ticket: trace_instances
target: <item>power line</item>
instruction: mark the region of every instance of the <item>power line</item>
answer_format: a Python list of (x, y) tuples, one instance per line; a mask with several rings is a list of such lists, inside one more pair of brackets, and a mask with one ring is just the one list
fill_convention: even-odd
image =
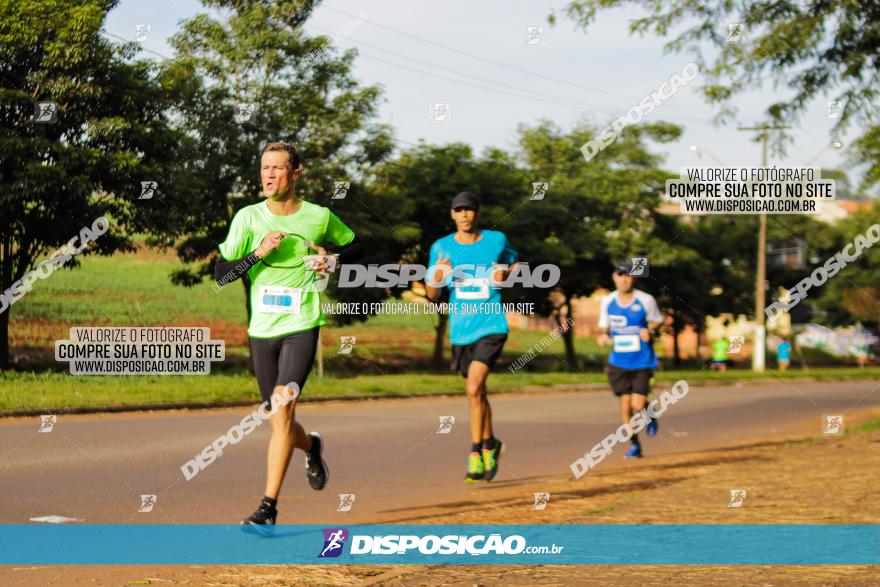
[[(537, 96), (543, 96), (554, 100), (570, 102), (572, 106), (579, 108), (583, 107), (582, 103), (568, 98), (556, 96), (532, 90), (523, 90), (522, 88), (501, 82), (490, 80), (485, 78), (464, 73), (441, 66), (436, 64), (411, 57), (347, 36), (345, 38), (351, 42), (418, 63), (429, 67), (487, 83), (503, 87), (512, 89), (518, 92), (527, 92)], [(333, 32), (321, 27), (310, 25), (315, 29), (329, 33)]]
[[(155, 51), (145, 47), (138, 42), (141, 50), (151, 53), (167, 61), (171, 60), (171, 58), (164, 55)], [(127, 43), (136, 42), (136, 40), (128, 39), (105, 30), (104, 33), (109, 36), (113, 37)]]
[[(533, 91), (529, 91), (501, 82), (491, 80), (453, 70), (433, 63), (417, 59), (347, 36), (345, 38), (356, 44), (374, 49), (436, 69), (447, 71), (453, 74), (474, 79), (506, 88), (512, 88), (515, 92), (529, 93), (535, 96), (534, 100), (544, 103), (549, 103), (538, 96), (545, 96), (559, 105), (572, 107), (580, 111), (600, 112), (615, 115), (619, 112), (606, 109), (600, 110), (592, 108), (585, 108), (582, 103), (571, 99)], [(360, 56), (376, 60), (425, 75), (473, 86), (486, 90), (511, 95), (507, 92), (476, 85), (442, 76), (426, 71), (409, 67), (392, 62), (361, 52)], [(711, 124), (711, 122), (701, 119), (685, 117), (677, 117), (678, 120), (703, 124)], [(329, 30), (312, 24), (311, 27), (321, 31), (332, 33)], [(514, 95), (518, 97), (526, 97), (519, 95)]]
[[(546, 104), (549, 103), (548, 100), (539, 98), (526, 94), (515, 94), (509, 91), (488, 87), (438, 74), (429, 73), (419, 69), (400, 64), (367, 54), (361, 53), (360, 57), (379, 61), (397, 67), (425, 75), (430, 77), (434, 77), (461, 84), (470, 86), (487, 91), (497, 93), (503, 94), (523, 99), (535, 101)], [(575, 108), (575, 106), (564, 102), (556, 101), (556, 105), (568, 108)]]
[[(604, 94), (618, 98), (637, 101), (642, 99), (631, 96), (589, 86), (575, 82), (558, 78), (537, 72), (517, 67), (490, 59), (411, 34), (389, 26), (381, 24), (369, 19), (363, 21), (373, 26), (440, 48), (500, 67), (521, 73), (576, 87), (592, 92)], [(352, 17), (359, 18), (358, 15), (334, 7), (328, 4), (321, 5), (332, 11)], [(671, 107), (682, 109), (687, 107)]]

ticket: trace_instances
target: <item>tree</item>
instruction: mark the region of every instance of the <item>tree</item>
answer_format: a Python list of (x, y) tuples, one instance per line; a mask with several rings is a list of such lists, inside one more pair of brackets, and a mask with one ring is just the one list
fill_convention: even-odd
[(866, 169), (862, 179), (860, 189), (864, 191), (876, 186), (880, 181), (880, 126), (871, 126), (853, 145), (853, 157), (854, 163), (864, 165)]
[[(41, 2), (10, 0), (0, 4), (0, 204), (0, 293), (6, 290), (36, 266), (38, 260), (66, 243), (85, 226), (91, 227), (96, 218), (106, 216), (113, 226), (86, 251), (104, 254), (132, 248), (130, 235), (148, 225), (140, 197), (140, 181), (160, 175), (174, 179), (178, 172), (176, 147), (182, 139), (170, 126), (168, 97), (153, 75), (153, 65), (133, 60), (133, 48), (114, 46), (100, 34), (106, 15), (118, 2), (111, 0), (45, 0)], [(9, 308), (0, 313), (0, 370), (8, 367)], [(34, 115), (37, 102), (55, 103), (42, 112), (55, 112), (55, 122), (39, 122)]]
[[(653, 277), (643, 280), (640, 286), (657, 292), (667, 281), (653, 272), (673, 267), (688, 253), (673, 240), (674, 220), (657, 216), (656, 209), (667, 178), (673, 176), (660, 168), (661, 157), (649, 151), (646, 141), (669, 142), (680, 136), (681, 127), (661, 122), (629, 128), (587, 164), (579, 148), (597, 133), (589, 125), (581, 125), (566, 133), (551, 122), (543, 122), (533, 127), (520, 127), (520, 148), (530, 181), (549, 181), (549, 189), (543, 200), (527, 201), (506, 221), (511, 234), (521, 235), (523, 256), (534, 264), (549, 263), (561, 266), (561, 280), (555, 290), (515, 289), (515, 294), (535, 303), (539, 314), (553, 316), (561, 327), (564, 315), (572, 316), (572, 299), (587, 296), (608, 283), (614, 262), (637, 256), (648, 256)], [(573, 327), (562, 330), (569, 370), (578, 370)], [(693, 258), (695, 273), (706, 265)]]
[[(455, 231), (455, 226), (450, 217), (449, 206), (453, 196), (462, 191), (469, 191), (478, 195), (482, 200), (481, 227), (505, 231), (517, 249), (521, 242), (508, 232), (506, 221), (512, 203), (518, 200), (517, 194), (528, 197), (526, 178), (516, 166), (511, 156), (497, 149), (488, 149), (479, 157), (475, 157), (470, 147), (459, 143), (440, 146), (422, 144), (404, 151), (395, 159), (377, 167), (373, 189), (394, 199), (408, 221), (403, 227), (406, 231), (406, 246), (401, 260), (428, 266), (430, 246), (438, 239)], [(438, 314), (433, 355), (434, 368), (443, 369), (445, 335), (448, 317), (444, 314)], [(403, 232), (396, 230), (402, 237)]]
[[(661, 36), (674, 35), (664, 48), (672, 52), (690, 51), (708, 79), (702, 90), (709, 102), (722, 105), (721, 118), (731, 118), (737, 111), (729, 102), (737, 94), (751, 90), (770, 77), (777, 86), (787, 86), (792, 92), (791, 96), (783, 95), (767, 107), (767, 114), (774, 122), (795, 122), (813, 99), (834, 91), (841, 108), (835, 132), (840, 132), (850, 121), (871, 122), (876, 105), (880, 68), (876, 56), (880, 33), (876, 25), (880, 18), (880, 5), (876, 2), (827, 2), (815, 0), (807, 2), (731, 2), (727, 0), (661, 0), (646, 2), (635, 0), (574, 0), (565, 7), (565, 14), (585, 30), (596, 18), (598, 11), (631, 4), (644, 6), (649, 15), (633, 20), (629, 31), (643, 35), (651, 33)], [(706, 43), (713, 46), (714, 63), (708, 64), (703, 52)], [(740, 31), (731, 31), (728, 24), (742, 24)], [(729, 42), (735, 32), (740, 35)]]
[[(827, 281), (814, 299), (817, 306), (827, 312), (823, 320), (833, 325), (851, 323), (855, 320), (871, 323), (880, 331), (880, 273), (876, 270), (880, 262), (880, 244), (863, 248), (859, 258), (848, 264), (835, 276)], [(858, 212), (843, 220), (835, 227), (832, 243), (826, 247), (817, 265), (855, 240), (860, 235), (864, 235), (869, 228), (880, 223), (880, 203), (875, 203), (872, 209)], [(851, 247), (848, 252), (854, 252)]]
[[(195, 143), (191, 159), (192, 179), (203, 191), (187, 203), (187, 212), (179, 217), (159, 244), (176, 246), (179, 256), (187, 265), (173, 275), (174, 283), (191, 286), (211, 275), (216, 246), (224, 238), (234, 210), (260, 201), (259, 160), (261, 147), (271, 140), (283, 140), (297, 145), (307, 172), (297, 183), (298, 197), (336, 209), (347, 223), (356, 226), (359, 238), (374, 245), (366, 250), (375, 252), (378, 241), (388, 242), (387, 220), (378, 212), (383, 206), (369, 201), (382, 195), (364, 191), (363, 179), (370, 167), (389, 155), (393, 144), (388, 127), (373, 123), (380, 95), (378, 87), (359, 87), (351, 71), (356, 52), (337, 53), (326, 36), (308, 37), (302, 27), (320, 0), (203, 0), (203, 5), (218, 10), (220, 18), (202, 13), (182, 23), (182, 30), (171, 39), (177, 55), (163, 66), (163, 81), (177, 98), (179, 123)], [(347, 181), (352, 185), (345, 199), (333, 200), (334, 181)]]

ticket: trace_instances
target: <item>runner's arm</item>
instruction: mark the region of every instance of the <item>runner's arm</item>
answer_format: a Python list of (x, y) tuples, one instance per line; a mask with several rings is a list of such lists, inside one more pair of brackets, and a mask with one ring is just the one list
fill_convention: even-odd
[(352, 241), (345, 245), (340, 247), (331, 245), (324, 247), (328, 254), (338, 254), (338, 263), (343, 264), (350, 263), (359, 257), (363, 249), (363, 243), (355, 237)]
[(598, 324), (599, 333), (597, 339), (598, 344), (601, 346), (605, 346), (609, 340), (610, 330), (610, 321), (608, 313), (608, 307), (612, 297), (609, 295), (602, 299), (600, 303), (600, 308)]
[(648, 328), (651, 334), (652, 335), (656, 335), (664, 324), (665, 320), (664, 316), (660, 311), (656, 299), (652, 296), (648, 295), (643, 303), (646, 309), (646, 316), (648, 323)]
[(442, 248), (437, 240), (431, 247), (429, 252), (428, 271), (434, 270), (433, 275), (425, 274), (425, 289), (428, 300), (432, 302), (440, 301), (444, 287), (447, 285), (446, 279), (453, 269), (449, 255), (444, 256)]
[(266, 236), (260, 246), (247, 255), (238, 259), (227, 261), (220, 257), (215, 264), (215, 279), (220, 285), (225, 285), (244, 276), (250, 268), (257, 264), (262, 257), (279, 246), (281, 240), (285, 234), (281, 232), (273, 232)]
[(251, 267), (258, 263), (261, 257), (258, 253), (258, 250), (255, 251), (242, 258), (230, 261), (219, 258), (215, 264), (214, 270), (215, 274), (215, 280), (220, 284), (225, 285), (234, 281), (244, 276)]

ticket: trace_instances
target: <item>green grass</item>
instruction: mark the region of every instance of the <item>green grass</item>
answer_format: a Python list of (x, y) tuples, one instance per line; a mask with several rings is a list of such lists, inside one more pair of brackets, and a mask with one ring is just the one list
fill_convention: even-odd
[[(247, 357), (245, 332), (246, 318), (243, 288), (237, 282), (215, 294), (209, 281), (190, 288), (172, 285), (169, 278), (173, 271), (182, 267), (175, 257), (148, 250), (132, 254), (117, 254), (111, 257), (87, 256), (77, 268), (57, 270), (50, 279), (38, 281), (33, 290), (15, 305), (10, 315), (12, 354), (25, 356), (24, 367), (38, 370), (58, 368), (50, 356), (55, 340), (66, 336), (66, 325), (130, 326), (135, 325), (211, 325), (213, 333), (222, 327), (229, 357)], [(335, 360), (338, 373), (376, 373), (375, 364), (390, 372), (427, 367), (433, 352), (434, 334), (437, 317), (425, 314), (384, 314), (371, 317), (368, 321), (344, 326), (335, 325), (329, 316), (322, 339), (328, 363)], [(511, 362), (548, 335), (544, 329), (535, 331), (512, 331), (502, 359)], [(528, 368), (533, 370), (554, 371), (566, 369), (563, 340), (558, 339), (546, 347)], [(598, 369), (609, 349), (600, 349), (592, 338), (579, 337), (574, 344), (583, 369)], [(340, 335), (356, 336), (362, 343), (356, 347), (356, 356), (335, 356)]]
[[(0, 409), (48, 409), (81, 406), (107, 406), (176, 403), (214, 404), (259, 398), (255, 379), (244, 367), (246, 355), (244, 289), (237, 283), (215, 294), (208, 282), (189, 288), (171, 285), (169, 275), (181, 266), (175, 257), (144, 251), (134, 254), (82, 258), (81, 267), (56, 271), (50, 279), (38, 281), (34, 289), (11, 309), (10, 324), (13, 355), (28, 355), (15, 372), (0, 373)], [(374, 316), (366, 322), (343, 326), (328, 325), (322, 332), (326, 377), (320, 380), (313, 374), (305, 391), (305, 397), (393, 396), (462, 393), (462, 380), (457, 374), (430, 372), (436, 317), (428, 315), (385, 315)], [(66, 336), (66, 325), (210, 325), (215, 336), (226, 337), (227, 362), (214, 365), (211, 376), (149, 376), (127, 377), (70, 376), (51, 357), (54, 339)], [(600, 368), (609, 349), (598, 347), (592, 338), (576, 337), (574, 343), (582, 372), (569, 373), (561, 337), (545, 347), (536, 347), (548, 332), (513, 330), (489, 386), (493, 391), (517, 391), (532, 386), (565, 386), (607, 382)], [(770, 380), (791, 378), (846, 379), (880, 377), (880, 369), (820, 368), (809, 371), (790, 370), (784, 378), (772, 371), (762, 376)], [(724, 374), (696, 369), (658, 372), (657, 382), (669, 384), (681, 378), (688, 380), (737, 381), (757, 378), (751, 371), (734, 369)], [(511, 375), (505, 367), (533, 346), (543, 350), (519, 372)], [(337, 355), (339, 335), (357, 335), (358, 342), (352, 355)]]
[(181, 264), (171, 259), (145, 254), (118, 254), (111, 257), (90, 256), (83, 259), (80, 268), (58, 270), (48, 279), (38, 282), (34, 289), (14, 307), (12, 322), (29, 319), (58, 320), (76, 324), (124, 325), (157, 324), (176, 324), (185, 321), (202, 321), (221, 319), (243, 323), (247, 320), (242, 287), (229, 287), (215, 293), (208, 282), (189, 288), (171, 285), (169, 277), (173, 270), (181, 268)]
[(860, 433), (865, 432), (869, 432), (873, 431), (880, 430), (880, 418), (875, 418), (855, 428), (851, 429), (846, 429), (843, 435), (851, 435)]
[[(207, 405), (246, 400), (257, 401), (259, 395), (254, 377), (249, 372), (211, 374), (207, 376), (75, 376), (64, 373), (50, 372), (37, 373), (8, 371), (0, 374), (0, 410), (21, 409), (53, 409), (86, 406), (114, 406), (171, 403), (194, 403)], [(418, 373), (414, 374), (362, 375), (346, 378), (328, 376), (322, 379), (312, 375), (304, 391), (304, 398), (337, 398), (341, 397), (434, 395), (463, 393), (462, 378), (455, 374)], [(505, 370), (492, 375), (489, 388), (494, 392), (515, 392), (538, 386), (548, 388), (587, 384), (606, 384), (605, 374), (599, 373), (509, 373)], [(731, 381), (755, 379), (756, 373), (730, 371), (724, 376), (714, 371), (667, 371), (656, 374), (657, 389), (665, 388), (681, 378), (689, 382), (704, 381)], [(858, 379), (880, 377), (880, 369), (854, 369), (817, 370), (808, 375), (820, 379)], [(807, 374), (790, 372), (788, 379), (802, 379)]]

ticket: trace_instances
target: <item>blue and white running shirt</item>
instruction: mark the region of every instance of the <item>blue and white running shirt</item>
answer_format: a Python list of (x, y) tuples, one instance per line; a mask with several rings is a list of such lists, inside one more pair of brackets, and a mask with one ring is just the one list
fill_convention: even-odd
[(613, 349), (609, 357), (609, 364), (622, 369), (632, 370), (639, 369), (655, 369), (657, 365), (657, 358), (653, 348), (653, 344), (642, 341), (639, 335), (640, 328), (648, 328), (649, 322), (655, 323), (664, 321), (654, 296), (637, 289), (633, 289), (633, 301), (627, 306), (621, 305), (617, 299), (619, 292), (614, 291), (603, 298), (600, 306), (599, 327), (609, 329), (613, 342)]

